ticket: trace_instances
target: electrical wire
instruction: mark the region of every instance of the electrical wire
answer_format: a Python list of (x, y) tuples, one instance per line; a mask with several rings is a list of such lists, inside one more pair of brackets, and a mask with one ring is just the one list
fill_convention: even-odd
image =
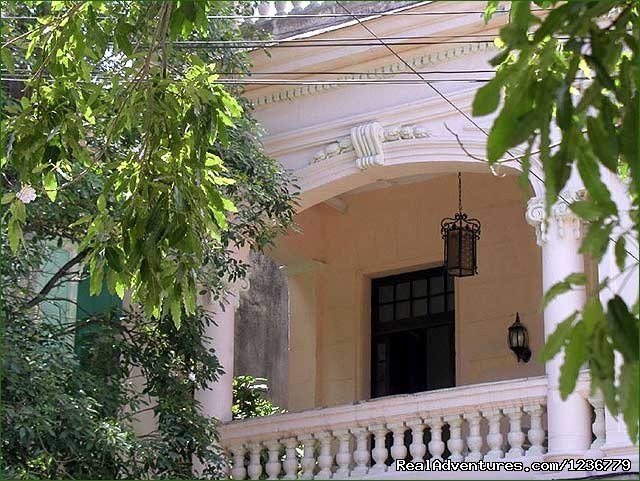
[[(407, 62), (395, 51), (382, 40), (380, 40), (374, 32), (369, 28), (358, 18), (354, 17), (355, 20), (393, 54), (397, 58), (403, 63), (440, 97), (460, 114), (478, 130), (488, 137), (488, 132), (484, 129), (467, 114), (438, 89), (433, 86), (431, 82), (427, 80)], [(508, 150), (506, 152), (512, 159), (517, 161), (522, 167), (522, 160)], [(544, 180), (536, 173), (529, 169), (529, 172), (538, 180), (544, 184)], [(638, 263), (640, 260), (633, 254), (629, 250), (625, 249), (626, 253)], [(340, 6), (345, 12), (350, 13), (348, 9), (343, 5), (341, 1), (336, 0), (336, 4)], [(558, 197), (568, 205), (572, 204), (564, 198), (561, 193), (558, 193)], [(610, 235), (609, 240), (614, 243), (616, 242)]]

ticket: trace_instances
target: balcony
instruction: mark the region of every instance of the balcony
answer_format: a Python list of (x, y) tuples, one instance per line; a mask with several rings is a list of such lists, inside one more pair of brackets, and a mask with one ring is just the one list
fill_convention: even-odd
[[(265, 475), (270, 479), (311, 479), (382, 478), (405, 477), (408, 473), (395, 471), (395, 460), (422, 461), (426, 459), (448, 459), (452, 461), (521, 461), (526, 464), (542, 460), (546, 450), (547, 428), (546, 415), (547, 381), (545, 376), (487, 383), (413, 394), (387, 397), (340, 406), (227, 423), (220, 428), (221, 440), (232, 462), (230, 472), (232, 479), (259, 479)], [(603, 457), (600, 447), (605, 443), (604, 409), (601, 399), (588, 399), (588, 376), (582, 373), (577, 390), (591, 405), (593, 416), (593, 441), (589, 450), (583, 454), (587, 457)], [(484, 473), (466, 473), (477, 478)]]

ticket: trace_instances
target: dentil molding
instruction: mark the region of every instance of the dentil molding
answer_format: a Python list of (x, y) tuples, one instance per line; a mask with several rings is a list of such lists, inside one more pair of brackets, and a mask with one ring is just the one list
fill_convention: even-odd
[(579, 200), (584, 200), (586, 192), (582, 189), (578, 190), (568, 190), (564, 191), (559, 194), (559, 200), (553, 204), (549, 211), (551, 215), (547, 218), (545, 199), (542, 195), (529, 199), (525, 216), (528, 223), (536, 228), (536, 241), (539, 246), (543, 246), (548, 241), (548, 226), (549, 222), (554, 222), (556, 226), (556, 231), (559, 238), (565, 238), (566, 235), (572, 235), (576, 240), (580, 238), (581, 234), (581, 220), (576, 214), (572, 212), (569, 206), (573, 203)]
[[(445, 61), (465, 56), (477, 52), (497, 50), (493, 42), (482, 42), (480, 43), (466, 44), (438, 52), (427, 53), (406, 60), (414, 69), (418, 69)], [(338, 89), (348, 85), (342, 84), (310, 84), (287, 89), (283, 89), (266, 95), (258, 96), (252, 99), (255, 107), (286, 101), (291, 101), (298, 98)], [(387, 77), (378, 77), (382, 74), (405, 72), (411, 74), (411, 70), (402, 62), (398, 61), (372, 70), (362, 74), (341, 76), (334, 80), (359, 80), (381, 78)], [(249, 92), (248, 97), (252, 98)]]
[(355, 151), (357, 167), (363, 170), (374, 165), (384, 165), (384, 158), (383, 143), (394, 142), (403, 140), (425, 138), (431, 137), (431, 132), (421, 125), (404, 125), (396, 127), (383, 128), (379, 122), (371, 122), (351, 128), (349, 136), (340, 137), (323, 148), (310, 160), (309, 164), (314, 164), (347, 152)]

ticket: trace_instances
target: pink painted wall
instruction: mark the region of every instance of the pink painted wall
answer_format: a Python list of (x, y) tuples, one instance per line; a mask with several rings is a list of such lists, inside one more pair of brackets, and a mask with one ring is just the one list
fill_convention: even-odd
[[(280, 240), (275, 255), (288, 265), (290, 299), (289, 410), (347, 403), (369, 397), (370, 329), (370, 279), (442, 264), (443, 249), (440, 234), (440, 220), (455, 213), (457, 206), (457, 176), (448, 174), (427, 180), (345, 195), (347, 210), (342, 213), (324, 204), (317, 205), (298, 215), (299, 230)], [(482, 235), (478, 245), (479, 276), (456, 280), (456, 363), (457, 385), (461, 385), (544, 374), (544, 367), (536, 360), (543, 340), (542, 321), (539, 308), (542, 290), (540, 253), (533, 230), (524, 220), (524, 199), (530, 195), (518, 186), (514, 177), (497, 178), (489, 174), (463, 174), (463, 202), (465, 211), (482, 222)], [(529, 330), (533, 356), (528, 364), (518, 363), (506, 343), (507, 328), (513, 321), (516, 310)]]

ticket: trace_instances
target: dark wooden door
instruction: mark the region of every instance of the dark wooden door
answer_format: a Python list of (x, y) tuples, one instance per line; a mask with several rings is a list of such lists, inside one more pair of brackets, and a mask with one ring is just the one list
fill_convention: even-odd
[(372, 280), (372, 364), (371, 389), (372, 397), (419, 392), (455, 386), (455, 302), (453, 278), (446, 275), (444, 268), (435, 268), (381, 278)]

